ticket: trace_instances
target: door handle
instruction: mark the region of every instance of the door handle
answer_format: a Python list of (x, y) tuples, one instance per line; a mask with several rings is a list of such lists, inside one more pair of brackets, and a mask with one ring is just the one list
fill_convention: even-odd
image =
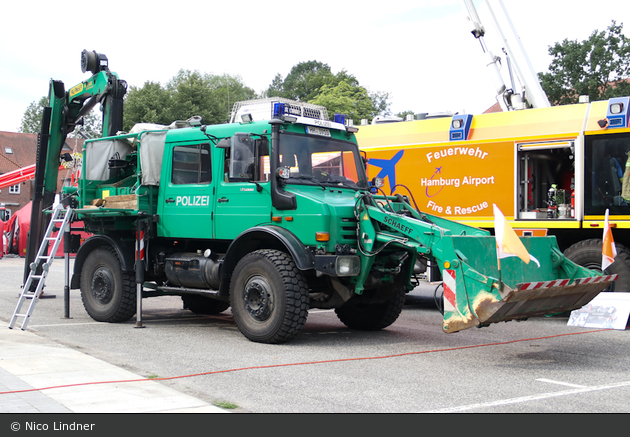
[(217, 199), (218, 203), (225, 203), (229, 202), (229, 199), (224, 197), (222, 198)]
[(174, 203), (175, 201), (175, 199), (169, 198), (170, 199), (166, 199), (165, 202), (168, 203)]

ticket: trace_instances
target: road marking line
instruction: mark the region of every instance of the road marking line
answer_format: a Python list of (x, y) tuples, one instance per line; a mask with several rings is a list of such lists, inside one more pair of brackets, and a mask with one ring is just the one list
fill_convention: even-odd
[(574, 384), (558, 381), (542, 378), (538, 378), (540, 379), (536, 379), (536, 381), (549, 383), (554, 384), (562, 385), (575, 388), (583, 388), (588, 387), (583, 385)]
[(419, 412), (422, 413), (453, 413), (482, 408), (507, 405), (546, 399), (556, 397), (583, 393), (595, 391), (605, 390), (623, 387), (630, 387), (630, 381), (620, 382), (620, 383), (580, 388), (550, 393), (545, 393), (537, 395), (533, 395), (482, 403), (468, 405), (456, 407), (451, 407)]

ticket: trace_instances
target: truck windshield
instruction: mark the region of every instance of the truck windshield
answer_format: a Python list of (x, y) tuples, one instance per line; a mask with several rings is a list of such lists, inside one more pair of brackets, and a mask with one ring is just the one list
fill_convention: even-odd
[(290, 176), (287, 182), (293, 184), (302, 184), (346, 187), (354, 189), (368, 189), (368, 184), (361, 158), (357, 146), (352, 142), (333, 139), (328, 137), (312, 136), (284, 133), (280, 137), (280, 166), (290, 168)]

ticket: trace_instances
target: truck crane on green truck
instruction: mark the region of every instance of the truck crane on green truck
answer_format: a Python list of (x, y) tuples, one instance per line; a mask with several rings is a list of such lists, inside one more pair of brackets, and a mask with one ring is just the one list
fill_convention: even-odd
[[(70, 288), (79, 289), (85, 309), (95, 321), (124, 322), (138, 315), (143, 297), (181, 295), (184, 307), (198, 314), (218, 314), (230, 308), (238, 329), (250, 341), (281, 344), (299, 333), (311, 308), (334, 309), (340, 321), (352, 329), (381, 330), (395, 322), (403, 308), (406, 294), (418, 284), (418, 275), (429, 262), (442, 268), (445, 279), (443, 331), (449, 333), (475, 326), (573, 310), (586, 304), (615, 279), (571, 262), (558, 250), (554, 237), (524, 237), (520, 240), (542, 265), (525, 264), (516, 257), (502, 259), (498, 270), (495, 238), (487, 231), (419, 211), (406, 196), (380, 194), (380, 179), (367, 180), (366, 163), (355, 142), (356, 127), (348, 126), (338, 113), (331, 122), (324, 107), (275, 98), (236, 103), (229, 124), (205, 125), (198, 117), (166, 126), (138, 125), (129, 132), (122, 132), (122, 99), (127, 85), (109, 70), (105, 55), (83, 51), (82, 69), (94, 75), (65, 93), (62, 81), (50, 81), (50, 103), (39, 145), (38, 170), (44, 169), (33, 210), (45, 218), (54, 194), (61, 143), (82, 116), (100, 101), (104, 114), (103, 137), (85, 141), (78, 188), (64, 188), (61, 201), (92, 236), (80, 245), (68, 244), (65, 249), (76, 253)], [(31, 232), (34, 247), (42, 242)]]

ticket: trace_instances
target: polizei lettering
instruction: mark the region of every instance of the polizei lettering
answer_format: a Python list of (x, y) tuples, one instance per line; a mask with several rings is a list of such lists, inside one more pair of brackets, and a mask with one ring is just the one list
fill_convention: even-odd
[(384, 218), (384, 222), (388, 225), (401, 231), (407, 234), (411, 234), (412, 228), (406, 226), (390, 217), (385, 216), (387, 217)]
[(210, 200), (210, 196), (177, 196), (176, 201), (176, 206), (209, 206)]

